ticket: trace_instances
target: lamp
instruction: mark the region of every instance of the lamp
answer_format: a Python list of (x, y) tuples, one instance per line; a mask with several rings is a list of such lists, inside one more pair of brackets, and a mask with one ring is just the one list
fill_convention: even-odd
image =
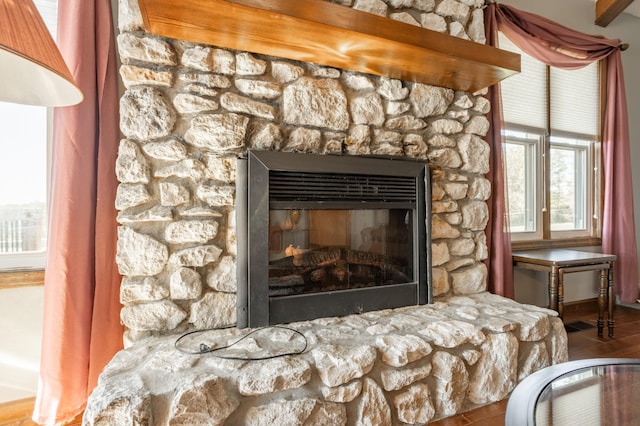
[(56, 45), (45, 25), (32, 0), (0, 0), (0, 101), (31, 105), (52, 106), (65, 106), (77, 104), (83, 100), (83, 94), (77, 86)]

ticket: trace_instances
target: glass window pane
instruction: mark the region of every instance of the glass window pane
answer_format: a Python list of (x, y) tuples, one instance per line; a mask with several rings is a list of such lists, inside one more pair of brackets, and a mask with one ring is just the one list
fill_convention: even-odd
[(532, 172), (535, 168), (535, 159), (531, 152), (532, 147), (528, 144), (516, 143), (506, 143), (505, 149), (509, 212), (510, 232), (532, 232), (536, 230), (535, 209), (534, 178)]
[(586, 210), (586, 192), (585, 165), (586, 157), (584, 150), (561, 147), (552, 147), (550, 154), (550, 209), (551, 231), (582, 230), (586, 229), (585, 214)]
[[(47, 212), (46, 207), (47, 191), (48, 119), (47, 108), (0, 102), (0, 125), (4, 131), (0, 139), (0, 177), (3, 183), (0, 187), (0, 269), (33, 268), (44, 268), (47, 233)], [(58, 0), (33, 0), (54, 39), (56, 39), (57, 11)]]
[(47, 221), (46, 217), (47, 127), (47, 108), (5, 103), (0, 102), (0, 125), (3, 131), (0, 141), (0, 179), (3, 183), (0, 187), (0, 254), (32, 252), (39, 252), (45, 250)]

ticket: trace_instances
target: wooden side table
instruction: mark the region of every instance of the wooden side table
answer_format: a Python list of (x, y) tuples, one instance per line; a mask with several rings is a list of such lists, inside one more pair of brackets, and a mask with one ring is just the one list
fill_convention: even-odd
[(548, 272), (549, 276), (548, 288), (550, 308), (556, 310), (562, 319), (564, 304), (564, 274), (576, 272), (595, 270), (600, 271), (598, 303), (599, 310), (598, 317), (598, 336), (602, 337), (604, 324), (605, 310), (607, 310), (608, 336), (613, 338), (614, 330), (614, 312), (615, 298), (613, 272), (616, 256), (611, 254), (605, 254), (563, 249), (540, 249), (542, 250), (519, 251), (513, 253), (513, 265), (525, 269)]

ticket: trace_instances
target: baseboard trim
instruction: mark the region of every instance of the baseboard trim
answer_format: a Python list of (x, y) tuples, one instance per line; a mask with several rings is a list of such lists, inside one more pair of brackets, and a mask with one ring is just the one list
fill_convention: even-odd
[(0, 404), (0, 426), (25, 426), (38, 425), (30, 419), (31, 418), (35, 403), (35, 397), (1, 403)]
[(27, 287), (44, 286), (44, 270), (26, 270), (24, 271), (0, 271), (0, 290), (5, 289), (11, 289), (23, 287)]

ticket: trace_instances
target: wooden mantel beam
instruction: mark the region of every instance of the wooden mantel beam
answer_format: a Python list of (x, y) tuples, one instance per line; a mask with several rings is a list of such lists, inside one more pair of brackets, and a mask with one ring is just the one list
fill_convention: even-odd
[(595, 24), (602, 27), (605, 27), (609, 24), (633, 2), (633, 0), (596, 0)]
[(146, 30), (150, 33), (166, 37), (318, 64), (471, 92), (490, 86), (520, 71), (520, 55), (482, 44), (430, 30), (325, 1), (315, 0), (138, 0)]

